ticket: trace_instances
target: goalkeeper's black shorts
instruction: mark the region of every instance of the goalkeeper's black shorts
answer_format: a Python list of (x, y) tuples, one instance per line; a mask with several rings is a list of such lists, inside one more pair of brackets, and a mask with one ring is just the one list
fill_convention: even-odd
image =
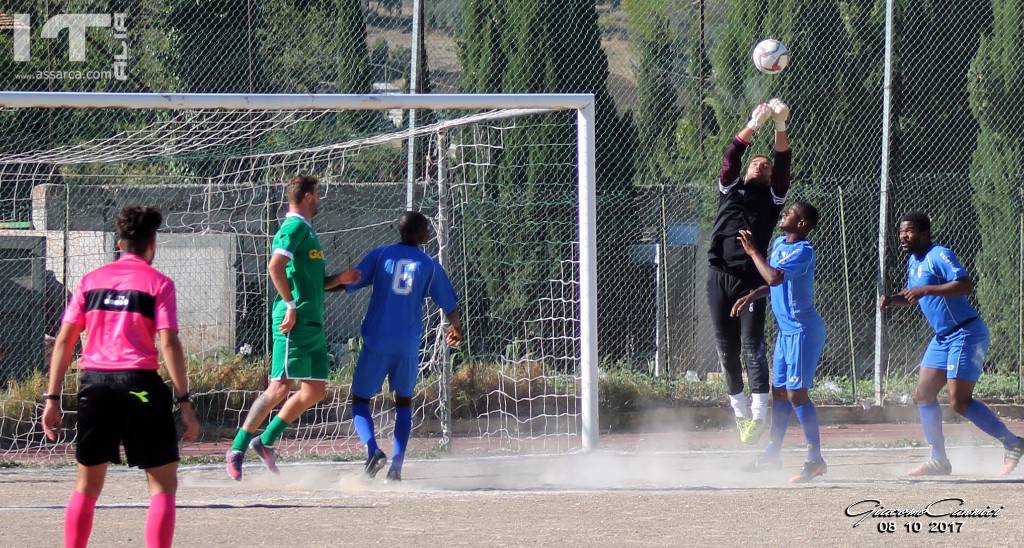
[(173, 400), (171, 392), (156, 371), (105, 371), (85, 370), (82, 375), (78, 399), (78, 429), (76, 447), (76, 459), (81, 465), (92, 466), (107, 462), (121, 464), (120, 447), (123, 443), (128, 465), (145, 469), (179, 461), (175, 422), (172, 413)]

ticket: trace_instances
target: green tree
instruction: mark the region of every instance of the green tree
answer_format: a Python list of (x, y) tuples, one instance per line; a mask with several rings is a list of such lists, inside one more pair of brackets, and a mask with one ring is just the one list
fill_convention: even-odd
[(250, 31), (253, 14), (233, 0), (173, 0), (168, 7), (167, 25), (172, 50), (169, 67), (178, 82), (178, 89), (184, 92), (232, 93), (265, 92), (272, 90), (262, 86), (264, 64), (255, 45), (255, 38)]
[(493, 93), (502, 90), (502, 76), (507, 63), (502, 41), (503, 31), (506, 27), (505, 4), (504, 0), (467, 0), (463, 9), (463, 29), (473, 29), (469, 33), (462, 36), (459, 41), (460, 78), (459, 87), (462, 91), (478, 93)]
[[(513, 93), (594, 93), (596, 106), (597, 159), (598, 189), (599, 292), (607, 302), (630, 302), (610, 294), (626, 286), (627, 249), (635, 239), (636, 224), (630, 186), (635, 131), (629, 119), (618, 115), (607, 88), (608, 68), (592, 1), (514, 0), (503, 3), (504, 17), (482, 32), (464, 36), (459, 57), (470, 67), (459, 84), (468, 91), (499, 91)], [(497, 340), (522, 337), (522, 324), (500, 322), (494, 318), (521, 320), (536, 316), (542, 297), (547, 296), (551, 282), (564, 276), (561, 260), (570, 251), (564, 243), (576, 240), (575, 134), (574, 113), (554, 113), (530, 118), (503, 135), (503, 147), (491, 171), (493, 182), (476, 197), (482, 204), (464, 224), (474, 240), (467, 244), (468, 271), (480, 273), (488, 309), (476, 315), (492, 318), (487, 330)], [(604, 309), (599, 329), (608, 332), (602, 340), (615, 345), (611, 329), (621, 324), (623, 311)], [(496, 13), (487, 11), (496, 5), (484, 0), (467, 2), (466, 21), (481, 21)]]
[(624, 5), (629, 20), (631, 41), (637, 61), (634, 72), (637, 83), (637, 105), (635, 114), (638, 148), (642, 152), (636, 162), (634, 180), (637, 185), (661, 185), (669, 182), (674, 160), (676, 124), (682, 113), (679, 107), (673, 77), (675, 61), (675, 46), (679, 40), (672, 31), (667, 13), (668, 4), (660, 0), (627, 0)]
[(977, 297), (982, 315), (988, 324), (992, 335), (990, 360), (998, 366), (1006, 367), (1015, 364), (1019, 330), (1018, 308), (1021, 304), (1017, 289), (1020, 277), (1018, 244), (1021, 216), (1021, 166), (1024, 162), (1024, 150), (1019, 137), (1024, 129), (1024, 119), (1014, 114), (1019, 111), (1019, 97), (1024, 78), (1024, 59), (1020, 54), (1020, 44), (1024, 42), (1024, 0), (999, 0), (992, 3), (994, 17), (991, 31), (983, 36), (969, 70), (969, 106), (980, 129), (970, 166), (970, 180), (973, 186), (973, 203), (976, 211), (981, 242), (981, 250), (976, 257), (977, 283)]

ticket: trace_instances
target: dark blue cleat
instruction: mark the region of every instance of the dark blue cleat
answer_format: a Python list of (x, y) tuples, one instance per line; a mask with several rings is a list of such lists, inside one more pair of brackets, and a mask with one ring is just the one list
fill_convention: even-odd
[(365, 462), (364, 469), (365, 473), (368, 478), (374, 478), (384, 466), (387, 461), (387, 457), (385, 453), (379, 449), (377, 449), (373, 456), (367, 458)]

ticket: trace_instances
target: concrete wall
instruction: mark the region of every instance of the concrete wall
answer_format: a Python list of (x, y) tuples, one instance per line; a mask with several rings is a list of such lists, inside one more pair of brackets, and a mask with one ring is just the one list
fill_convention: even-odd
[[(47, 234), (47, 268), (60, 280), (63, 276), (63, 229), (70, 219), (69, 252), (75, 259), (69, 265), (69, 275), (73, 282), (90, 269), (111, 259), (113, 219), (119, 209), (128, 204), (158, 204), (164, 212), (165, 226), (161, 236), (155, 265), (177, 281), (180, 319), (199, 349), (236, 349), (247, 344), (260, 353), (266, 344), (267, 296), (272, 296), (266, 275), (270, 239), (287, 210), (281, 200), (283, 186), (256, 184), (71, 185), (39, 184), (32, 190), (32, 220), (35, 231), (13, 231), (22, 234)], [(354, 265), (373, 247), (397, 241), (397, 218), (405, 206), (405, 183), (344, 184), (322, 184), (322, 210), (313, 221), (322, 242), (329, 275)], [(328, 294), (325, 311), (327, 337), (336, 353), (342, 353), (348, 339), (357, 336), (370, 292)], [(421, 200), (422, 187), (417, 187), (417, 203)]]
[[(20, 315), (9, 313), (0, 316), (0, 352), (5, 340), (22, 338), (16, 328), (23, 323), (38, 325), (38, 338), (34, 335), (29, 339), (42, 341), (42, 334), (55, 335), (67, 298), (86, 273), (114, 259), (116, 236), (113, 232), (90, 231), (52, 231), (0, 230), (0, 249), (14, 250), (34, 246), (38, 251), (38, 274), (28, 286), (20, 272), (30, 266), (27, 259), (19, 261), (5, 269), (0, 265), (0, 279), (20, 285), (23, 291), (0, 292), (0, 311), (21, 310)], [(233, 235), (213, 234), (160, 234), (154, 266), (172, 278), (176, 283), (178, 313), (183, 343), (187, 353), (205, 353), (234, 350), (235, 341), (235, 291), (236, 245)], [(30, 312), (34, 314), (31, 319), (21, 317)]]

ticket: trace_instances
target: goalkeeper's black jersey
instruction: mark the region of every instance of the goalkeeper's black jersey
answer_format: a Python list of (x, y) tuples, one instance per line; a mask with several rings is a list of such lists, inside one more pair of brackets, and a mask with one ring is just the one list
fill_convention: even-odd
[(756, 268), (737, 239), (740, 230), (749, 230), (753, 233), (755, 244), (762, 254), (767, 255), (768, 246), (782, 210), (790, 180), (790, 151), (775, 152), (771, 185), (765, 186), (744, 184), (739, 174), (743, 155), (748, 145), (737, 138), (731, 143), (724, 156), (719, 181), (719, 208), (712, 234), (709, 249), (709, 263), (711, 267), (739, 275), (756, 273)]

